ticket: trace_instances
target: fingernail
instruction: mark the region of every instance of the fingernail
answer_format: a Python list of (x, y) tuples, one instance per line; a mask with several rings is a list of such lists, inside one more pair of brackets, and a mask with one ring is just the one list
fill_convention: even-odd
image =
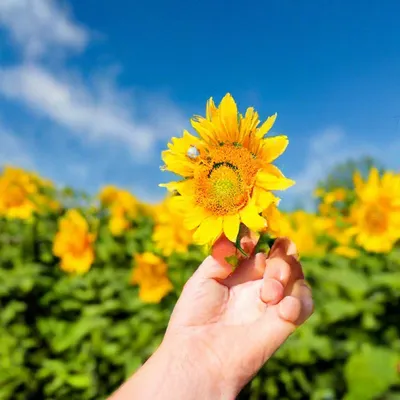
[(294, 257), (298, 262), (299, 256), (296, 244), (291, 240), (292, 239), (287, 238), (288, 242), (287, 253), (288, 256), (291, 256)]
[(261, 253), (257, 253), (255, 257), (256, 267), (256, 268), (261, 270), (264, 271), (266, 266), (266, 259), (265, 254)]

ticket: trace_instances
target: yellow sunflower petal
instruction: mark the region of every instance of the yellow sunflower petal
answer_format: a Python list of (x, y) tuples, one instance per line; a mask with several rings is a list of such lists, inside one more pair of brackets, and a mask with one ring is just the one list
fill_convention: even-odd
[(353, 182), (356, 194), (359, 196), (363, 186), (363, 180), (359, 171), (356, 171), (353, 176)]
[(206, 118), (210, 121), (214, 118), (215, 118), (218, 111), (217, 107), (215, 105), (213, 98), (211, 97), (208, 101), (206, 105)]
[(286, 178), (278, 168), (270, 164), (257, 173), (256, 181), (256, 185), (267, 190), (285, 190), (294, 185), (296, 183), (293, 180)]
[(359, 228), (356, 226), (352, 226), (354, 227), (347, 228), (344, 233), (344, 235), (345, 235), (349, 237), (351, 237), (357, 235), (359, 232)]
[(165, 165), (164, 169), (185, 177), (192, 176), (195, 167), (198, 161), (196, 157), (189, 157), (188, 152), (193, 146), (200, 156), (204, 153), (204, 143), (197, 137), (192, 135), (184, 129), (183, 136), (179, 138), (173, 137), (168, 145), (168, 150), (162, 151), (162, 160), (164, 161)]
[(254, 189), (253, 193), (253, 197), (257, 206), (258, 206), (263, 210), (270, 206), (273, 203), (279, 203), (280, 199), (277, 197), (272, 193), (260, 187), (256, 186)]
[(375, 168), (372, 168), (369, 175), (367, 182), (364, 183), (362, 188), (357, 193), (359, 197), (362, 201), (369, 202), (373, 202), (378, 201), (376, 200), (380, 198), (381, 188), (379, 175), (379, 171)]
[[(238, 113), (237, 106), (232, 96), (229, 93), (223, 97), (219, 106), (220, 120), (225, 130), (226, 139), (233, 140), (237, 139), (238, 129)], [(222, 137), (222, 141), (224, 141)]]
[(265, 219), (261, 216), (259, 214), (257, 208), (253, 203), (249, 203), (240, 213), (240, 217), (243, 224), (247, 226), (250, 230), (256, 231), (260, 231), (266, 227), (266, 223)]
[(171, 196), (169, 200), (169, 204), (172, 210), (178, 214), (182, 214), (186, 211), (189, 206), (190, 208), (192, 204), (186, 196)]
[(162, 169), (172, 172), (183, 177), (188, 177), (193, 176), (194, 172), (194, 168), (196, 164), (185, 156), (181, 154), (175, 154), (168, 150), (164, 150), (161, 155), (163, 161), (165, 165)]
[(240, 220), (240, 216), (237, 214), (233, 214), (235, 215), (225, 216), (223, 220), (223, 230), (225, 235), (230, 241), (235, 242), (237, 238), (238, 232), (239, 234)]
[(282, 136), (277, 136), (264, 139), (262, 145), (261, 150), (259, 153), (258, 157), (262, 159), (262, 161), (266, 163), (270, 163), (280, 156), (286, 149), (288, 145), (289, 141), (287, 136), (281, 135)]
[(139, 292), (139, 296), (142, 301), (148, 303), (159, 303), (173, 288), (172, 284), (167, 277), (163, 277), (158, 280), (156, 285), (141, 285)]
[(195, 146), (199, 148), (199, 150), (204, 148), (204, 143), (197, 137), (191, 134), (186, 130), (183, 131), (183, 136), (179, 138), (173, 137), (168, 145), (168, 147), (173, 153), (177, 154), (181, 154), (186, 156), (188, 148), (191, 146)]
[(277, 117), (277, 113), (275, 113), (275, 114), (267, 118), (267, 120), (262, 124), (258, 130), (257, 129), (256, 135), (258, 138), (262, 138), (270, 130), (274, 124)]
[(239, 142), (243, 144), (246, 148), (249, 144), (249, 141), (251, 137), (251, 134), (255, 131), (257, 126), (259, 122), (259, 118), (258, 114), (253, 107), (249, 107), (246, 111), (245, 116), (241, 116), (240, 121), (240, 128)]
[(185, 224), (186, 229), (191, 230), (196, 228), (210, 215), (200, 207), (194, 207), (191, 204), (191, 208), (186, 208), (186, 213), (184, 221), (184, 226)]
[(193, 239), (197, 244), (202, 245), (212, 243), (219, 237), (222, 232), (222, 228), (223, 218), (219, 217), (210, 216), (204, 220), (197, 229), (193, 235)]
[(358, 250), (350, 247), (348, 246), (338, 246), (332, 251), (335, 253), (339, 255), (347, 258), (352, 259), (359, 257), (360, 255)]
[(193, 196), (194, 192), (194, 180), (192, 179), (187, 179), (187, 180), (171, 182), (163, 184), (160, 184), (157, 186), (166, 188), (169, 192), (173, 192), (176, 191), (181, 195), (189, 196)]
[(284, 236), (290, 236), (291, 227), (290, 222), (287, 216), (282, 213), (277, 207), (275, 203), (273, 203), (263, 212), (263, 216), (267, 219), (267, 230), (269, 234), (275, 237)]
[(211, 144), (213, 143), (215, 144), (217, 143), (215, 129), (214, 124), (209, 121), (205, 118), (200, 116), (196, 116), (191, 119), (191, 124), (192, 126), (197, 132), (204, 141)]
[(372, 167), (370, 172), (368, 180), (368, 185), (379, 186), (379, 172), (377, 168), (376, 167)]
[(188, 180), (181, 181), (177, 188), (177, 191), (183, 196), (193, 196), (194, 194), (195, 189), (194, 180), (192, 179), (186, 179)]

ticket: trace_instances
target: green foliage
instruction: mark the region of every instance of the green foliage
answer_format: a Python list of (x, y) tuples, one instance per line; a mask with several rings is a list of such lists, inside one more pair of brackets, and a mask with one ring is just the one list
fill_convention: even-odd
[[(387, 388), (396, 383), (397, 379), (397, 365), (398, 359), (396, 353), (389, 348), (374, 346), (364, 343), (358, 351), (352, 354), (347, 363), (345, 369), (345, 375), (349, 387), (349, 391), (345, 398), (349, 400), (362, 398), (366, 400), (373, 399), (385, 392)], [(365, 382), (370, 382), (366, 386)]]
[[(132, 230), (120, 238), (114, 238), (108, 231), (104, 217), (100, 218), (95, 263), (85, 276), (70, 276), (61, 271), (50, 249), (57, 227), (56, 215), (49, 215), (28, 223), (0, 220), (0, 400), (51, 399), (104, 399), (141, 365), (151, 355), (162, 339), (170, 314), (182, 287), (205, 255), (195, 245), (184, 255), (174, 254), (168, 258), (169, 276), (176, 289), (159, 304), (143, 304), (138, 297), (138, 289), (128, 284), (132, 266), (132, 252), (155, 251), (151, 242), (152, 222), (148, 217), (140, 217)], [(388, 400), (400, 398), (400, 384), (398, 370), (400, 358), (400, 253), (398, 249), (385, 256), (364, 255), (352, 261), (337, 256), (303, 259), (305, 274), (313, 288), (315, 312), (309, 321), (296, 332), (240, 394), (240, 399), (301, 399), (324, 400), (333, 399), (362, 400), (375, 399)]]
[(338, 399), (357, 400), (380, 399), (395, 399), (400, 393), (400, 376), (397, 369), (400, 361), (400, 325), (397, 311), (400, 305), (400, 297), (398, 287), (400, 276), (400, 259), (398, 251), (386, 256), (365, 256), (352, 261), (336, 256), (328, 256), (322, 260), (306, 259), (303, 263), (306, 275), (313, 288), (315, 312), (308, 322), (296, 332), (268, 363), (258, 376), (242, 394), (242, 398), (259, 399)]

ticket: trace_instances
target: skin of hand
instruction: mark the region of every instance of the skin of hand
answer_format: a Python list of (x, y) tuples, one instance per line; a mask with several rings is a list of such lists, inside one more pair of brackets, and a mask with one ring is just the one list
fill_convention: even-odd
[[(305, 282), (295, 245), (285, 237), (277, 239), (268, 255), (259, 253), (241, 261), (235, 270), (225, 259), (237, 251), (232, 243), (222, 236), (214, 245), (212, 255), (206, 258), (186, 284), (175, 307), (162, 343), (159, 348), (137, 373), (124, 384), (109, 400), (142, 399), (169, 400), (204, 400), (230, 400), (235, 398), (241, 390), (294, 331), (300, 325), (310, 317), (313, 311), (313, 302), (310, 288)], [(241, 242), (247, 253), (252, 253), (256, 245), (255, 241), (248, 238)]]

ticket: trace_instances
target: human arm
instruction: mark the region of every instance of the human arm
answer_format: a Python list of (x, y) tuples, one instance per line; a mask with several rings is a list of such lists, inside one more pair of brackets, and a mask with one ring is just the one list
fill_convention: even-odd
[(235, 398), (240, 391), (297, 327), (303, 323), (312, 313), (313, 305), (310, 288), (305, 283), (301, 265), (298, 260), (294, 244), (286, 239), (278, 239), (268, 255), (260, 253), (245, 260), (232, 273), (232, 268), (224, 259), (234, 250), (228, 240), (222, 239), (214, 247), (213, 254), (204, 261), (186, 284), (173, 312), (162, 344), (147, 362), (122, 386), (108, 400), (150, 399), (159, 400), (230, 400)]

